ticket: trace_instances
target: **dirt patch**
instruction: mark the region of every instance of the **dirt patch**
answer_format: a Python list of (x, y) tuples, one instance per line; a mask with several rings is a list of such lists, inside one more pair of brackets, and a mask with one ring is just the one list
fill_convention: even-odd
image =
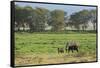
[(89, 55), (91, 56), (79, 56), (75, 55), (71, 56), (73, 55), (70, 55), (66, 54), (68, 55), (62, 54), (58, 55), (60, 54), (54, 54), (56, 55), (52, 54), (51, 55), (43, 54), (45, 55), (41, 54), (43, 55), (28, 55), (18, 56), (20, 57), (17, 56), (15, 60), (15, 64), (18, 65), (27, 65), (32, 64), (33, 65), (46, 64), (51, 64), (64, 63), (72, 63), (79, 62), (83, 62), (96, 61), (96, 57)]

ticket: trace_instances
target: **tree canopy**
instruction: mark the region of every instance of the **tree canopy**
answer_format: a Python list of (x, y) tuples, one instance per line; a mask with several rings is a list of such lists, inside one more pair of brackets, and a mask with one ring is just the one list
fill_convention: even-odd
[(69, 27), (74, 28), (78, 30), (83, 29), (81, 30), (86, 30), (89, 25), (89, 22), (90, 20), (93, 25), (93, 29), (96, 30), (96, 21), (97, 23), (96, 14), (96, 10), (85, 10), (85, 9), (74, 13), (68, 16), (67, 17), (67, 12), (66, 12), (63, 10), (58, 9), (52, 10), (52, 11), (45, 8), (38, 7), (34, 8), (30, 7), (32, 6), (27, 6), (23, 7), (16, 5), (15, 8), (15, 25), (18, 31), (20, 31), (22, 29), (24, 31), (28, 28), (29, 31), (32, 32), (38, 32), (45, 31), (46, 27), (48, 26), (50, 27), (51, 25), (51, 29), (49, 30), (54, 31), (60, 31), (65, 30), (66, 27)]

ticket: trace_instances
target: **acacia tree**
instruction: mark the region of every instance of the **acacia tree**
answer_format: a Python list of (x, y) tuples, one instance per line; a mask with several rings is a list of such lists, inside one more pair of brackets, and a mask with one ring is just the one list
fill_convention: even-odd
[(43, 8), (36, 7), (38, 8), (34, 9), (33, 16), (32, 14), (33, 21), (31, 25), (33, 28), (31, 29), (38, 32), (46, 30), (45, 29), (45, 23), (47, 23), (47, 14), (49, 11), (47, 9)]
[(88, 26), (88, 22), (90, 18), (89, 17), (89, 11), (87, 10), (83, 10), (78, 12), (77, 12), (71, 15), (70, 18), (69, 25), (73, 26), (77, 29), (79, 30), (81, 26), (82, 30), (85, 30)]
[(74, 28), (77, 28), (75, 29), (80, 30), (80, 24), (82, 23), (79, 22), (80, 18), (80, 15), (77, 11), (75, 14), (74, 12), (71, 16), (70, 14), (70, 18), (68, 24), (68, 25), (72, 27), (74, 26)]
[(45, 28), (45, 23), (47, 23), (47, 14), (49, 11), (48, 10), (44, 8), (40, 8), (38, 7), (35, 9), (31, 8), (33, 7), (28, 6), (22, 7), (16, 6), (15, 11), (16, 15), (15, 13), (16, 26), (18, 27), (18, 32), (20, 29), (20, 27), (24, 29), (22, 30), (25, 30), (26, 26), (29, 26), (31, 32), (36, 31), (43, 31)]
[(24, 21), (23, 19), (23, 26), (22, 24), (23, 30), (24, 31), (27, 25), (28, 27), (31, 23), (32, 21), (32, 17), (30, 20), (28, 20), (30, 16), (31, 18), (33, 11), (34, 11), (32, 7), (28, 6), (25, 6), (23, 9), (23, 15), (22, 13), (23, 17)]
[(17, 5), (15, 7), (15, 25), (17, 29), (18, 27), (18, 31), (20, 31), (21, 24), (22, 20), (22, 15), (21, 15), (23, 8)]
[(97, 12), (96, 14), (96, 10), (91, 10), (90, 13), (90, 20), (93, 25), (93, 29), (96, 30), (97, 17), (96, 16)]
[(80, 16), (80, 21), (82, 28), (82, 30), (85, 30), (88, 26), (88, 22), (90, 18), (89, 15), (89, 11), (87, 10), (83, 10), (79, 12)]
[(50, 15), (51, 13), (51, 16), (50, 21), (51, 19), (50, 25), (52, 26), (52, 30), (55, 31), (60, 31), (64, 29), (64, 24), (65, 26), (64, 19), (64, 11), (60, 10), (53, 10), (55, 11), (51, 11)]
[(28, 20), (27, 22), (28, 17), (31, 16), (32, 11), (33, 11), (32, 7), (28, 6), (22, 7), (16, 6), (15, 9), (15, 15), (16, 27), (18, 28), (18, 32), (22, 26), (23, 30), (25, 30), (25, 25), (30, 23), (27, 23), (30, 21)]

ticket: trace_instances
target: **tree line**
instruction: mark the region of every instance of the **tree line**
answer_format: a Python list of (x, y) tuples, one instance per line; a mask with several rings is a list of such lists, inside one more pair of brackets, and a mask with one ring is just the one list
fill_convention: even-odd
[(96, 16), (96, 10), (82, 10), (78, 12), (76, 12), (72, 14), (69, 17), (67, 13), (68, 12), (63, 11), (65, 10), (56, 9), (51, 11), (45, 8), (38, 7), (34, 8), (30, 7), (32, 6), (27, 6), (23, 7), (16, 5), (15, 8), (15, 25), (16, 31), (22, 31), (20, 30), (25, 31), (27, 27), (29, 31), (32, 32), (38, 32), (45, 31), (45, 28), (49, 26), (51, 26), (51, 29), (49, 30), (54, 31), (61, 31), (66, 30), (66, 27), (68, 27), (78, 30), (83, 29), (81, 30), (85, 30), (87, 29), (89, 25), (88, 23), (91, 22), (93, 26), (92, 28), (95, 30), (96, 30), (96, 25), (97, 21)]

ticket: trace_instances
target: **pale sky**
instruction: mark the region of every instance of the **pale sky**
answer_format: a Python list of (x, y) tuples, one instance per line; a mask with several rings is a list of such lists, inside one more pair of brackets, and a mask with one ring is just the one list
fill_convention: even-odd
[(96, 9), (96, 7), (94, 6), (82, 6), (70, 5), (66, 5), (52, 4), (48, 4), (40, 3), (36, 3), (22, 2), (15, 2), (15, 4), (16, 4), (23, 7), (26, 6), (31, 6), (33, 8), (40, 7), (48, 9), (51, 11), (57, 9), (63, 10), (68, 13), (68, 15), (72, 14), (72, 13), (80, 11), (85, 9), (88, 10)]

